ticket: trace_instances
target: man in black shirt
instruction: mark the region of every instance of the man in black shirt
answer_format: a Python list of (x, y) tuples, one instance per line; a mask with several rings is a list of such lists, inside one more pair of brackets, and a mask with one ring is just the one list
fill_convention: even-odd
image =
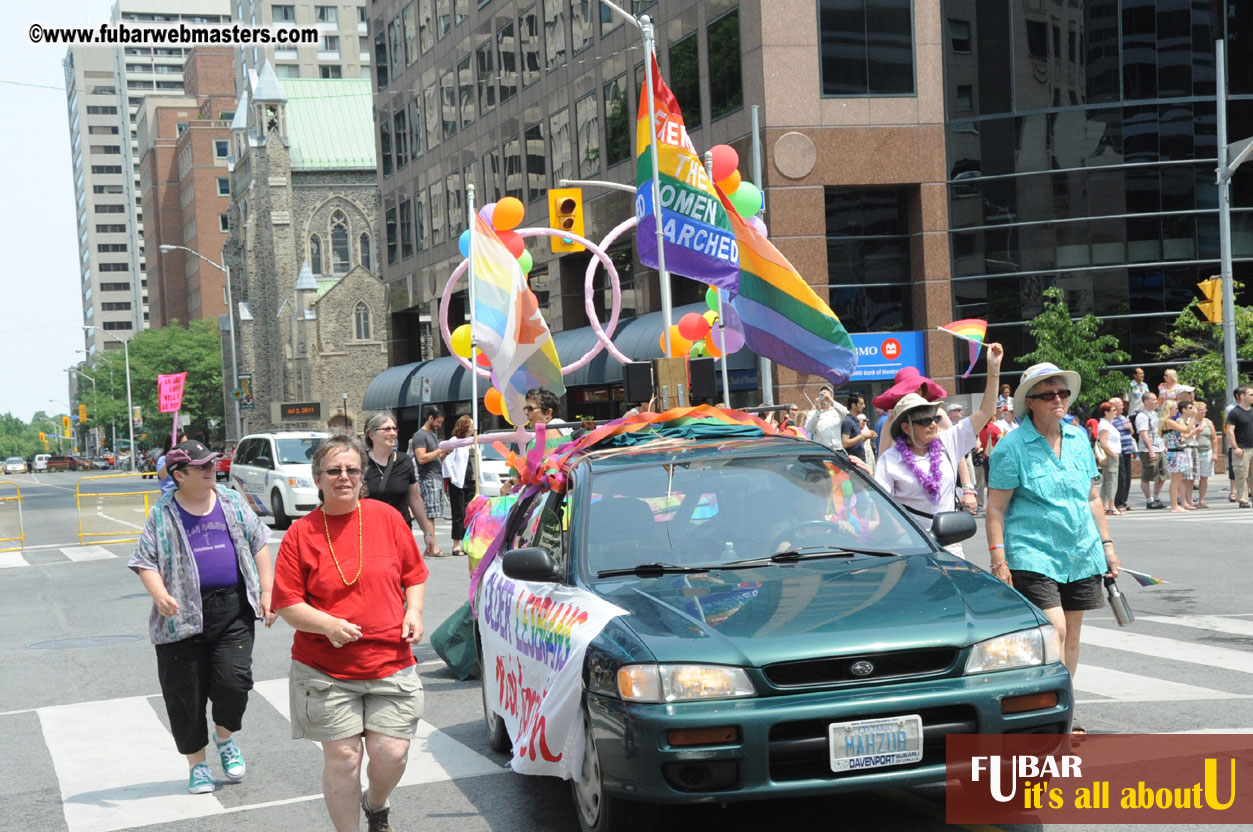
[(867, 439), (872, 439), (876, 434), (870, 427), (863, 428), (857, 416), (865, 410), (865, 398), (859, 393), (849, 393), (847, 406), (848, 412), (841, 422), (842, 447), (851, 456), (855, 456), (865, 462), (866, 458), (863, 442)]
[(1235, 406), (1228, 411), (1225, 432), (1228, 444), (1232, 450), (1235, 475), (1233, 486), (1236, 490), (1240, 508), (1247, 508), (1251, 506), (1250, 491), (1253, 486), (1253, 387), (1242, 385), (1235, 390)]

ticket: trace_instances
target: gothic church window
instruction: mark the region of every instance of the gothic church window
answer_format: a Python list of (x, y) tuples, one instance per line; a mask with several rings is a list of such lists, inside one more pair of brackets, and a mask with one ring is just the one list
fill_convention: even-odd
[(371, 326), (370, 313), (368, 308), (364, 302), (358, 302), (355, 308), (354, 314), (355, 334), (356, 340), (370, 340), (371, 336)]

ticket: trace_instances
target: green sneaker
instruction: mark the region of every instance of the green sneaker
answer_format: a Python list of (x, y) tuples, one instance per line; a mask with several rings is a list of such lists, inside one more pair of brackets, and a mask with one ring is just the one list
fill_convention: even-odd
[(191, 794), (198, 794), (211, 793), (215, 791), (216, 786), (209, 769), (206, 763), (195, 764), (191, 769), (188, 789)]
[(232, 782), (238, 782), (242, 780), (245, 774), (245, 763), (240, 750), (232, 737), (219, 743), (215, 736), (214, 740), (219, 753), (222, 766), (227, 778)]

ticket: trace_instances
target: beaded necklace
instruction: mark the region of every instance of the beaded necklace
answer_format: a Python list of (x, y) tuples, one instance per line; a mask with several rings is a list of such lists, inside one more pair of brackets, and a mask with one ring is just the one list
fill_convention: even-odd
[(362, 572), (363, 564), (363, 526), (360, 499), (357, 507), (359, 542), (359, 563), (357, 573), (351, 581), (346, 579), (335, 553), (331, 539), (325, 508), (323, 507), (323, 515), (325, 535), (332, 558), (344, 586), (352, 586), (357, 582)]

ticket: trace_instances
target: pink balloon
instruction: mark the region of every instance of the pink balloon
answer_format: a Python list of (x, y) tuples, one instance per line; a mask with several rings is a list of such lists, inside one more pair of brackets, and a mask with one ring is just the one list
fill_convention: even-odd
[(745, 345), (745, 338), (742, 332), (730, 327), (722, 328), (715, 324), (712, 328), (710, 337), (713, 338), (715, 346), (727, 355), (737, 352)]
[(738, 168), (739, 162), (738, 153), (729, 145), (722, 144), (711, 147), (712, 161), (712, 174), (715, 182), (720, 182), (728, 177)]
[(484, 203), (478, 211), (478, 215), (486, 222), (490, 225), (492, 223), (492, 219), (496, 204), (495, 202)]
[(746, 220), (746, 223), (764, 237), (768, 237), (768, 232), (767, 227), (763, 219), (758, 215), (754, 215)]

